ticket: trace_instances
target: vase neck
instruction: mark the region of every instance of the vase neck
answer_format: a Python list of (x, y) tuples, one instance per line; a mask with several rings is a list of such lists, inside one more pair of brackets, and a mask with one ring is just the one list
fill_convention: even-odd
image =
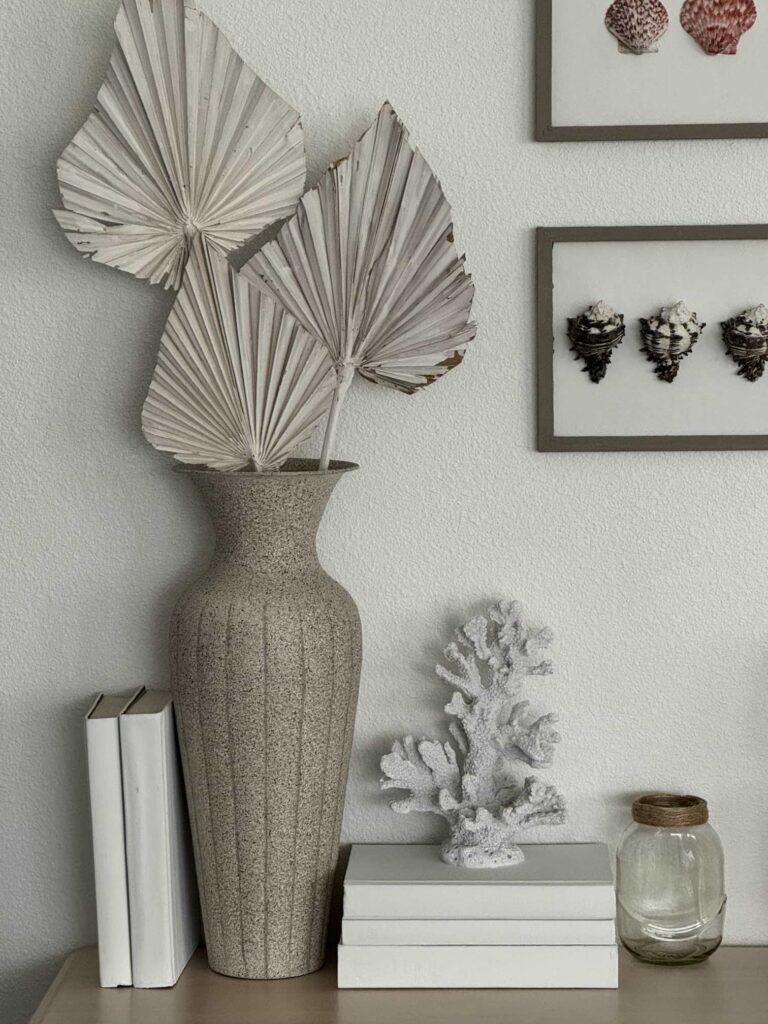
[(340, 473), (265, 474), (249, 473), (207, 473), (192, 475), (204, 499), (216, 533), (216, 544), (212, 568), (224, 571), (243, 571), (255, 575), (287, 577), (319, 570), (316, 550), (316, 534), (327, 504)]

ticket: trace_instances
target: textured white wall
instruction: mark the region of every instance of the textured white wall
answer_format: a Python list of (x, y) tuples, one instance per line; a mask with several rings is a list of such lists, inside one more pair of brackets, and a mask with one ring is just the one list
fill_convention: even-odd
[[(558, 675), (541, 683), (547, 704), (561, 712), (564, 741), (554, 776), (570, 801), (570, 824), (547, 837), (616, 840), (634, 792), (665, 787), (704, 794), (726, 844), (729, 886), (728, 941), (768, 942), (766, 679), (767, 456), (763, 453), (540, 455), (534, 451), (534, 317), (533, 228), (539, 224), (751, 222), (768, 219), (768, 141), (544, 146), (532, 142), (532, 3), (522, 0), (209, 0), (203, 3), (258, 71), (303, 113), (313, 180), (367, 125), (386, 96), (394, 103), (445, 186), (477, 286), (478, 339), (463, 367), (412, 400), (362, 383), (351, 395), (337, 450), (364, 468), (341, 484), (322, 527), (321, 552), (327, 567), (355, 594), (364, 620), (366, 657), (345, 826), (346, 840), (416, 841), (439, 836), (435, 820), (392, 816), (377, 788), (377, 760), (394, 735), (435, 730), (446, 695), (431, 669), (454, 624), (499, 595), (516, 596), (557, 631)], [(54, 159), (85, 118), (108, 59), (117, 0), (4, 0), (2, 76), (3, 328), (0, 421), (2, 432), (2, 815), (0, 929), (3, 1022), (17, 1024), (36, 1002), (64, 952), (96, 935), (81, 716), (95, 689), (165, 684), (165, 624), (175, 594), (206, 560), (212, 536), (196, 495), (142, 439), (137, 421), (170, 298), (118, 272), (80, 261), (47, 212), (56, 202)]]

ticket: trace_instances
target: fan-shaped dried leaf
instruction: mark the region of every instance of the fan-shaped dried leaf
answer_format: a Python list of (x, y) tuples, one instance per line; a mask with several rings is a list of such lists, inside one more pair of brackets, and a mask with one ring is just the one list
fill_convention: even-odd
[(240, 277), (226, 260), (197, 242), (193, 248), (182, 285), (165, 328), (157, 365), (141, 417), (145, 436), (156, 448), (172, 452), (179, 461), (233, 471), (251, 464), (257, 471), (276, 470), (328, 413), (335, 380), (333, 365), (323, 347), (271, 299)]
[(370, 380), (410, 393), (431, 383), (460, 362), (476, 330), (469, 320), (474, 288), (454, 245), (451, 211), (440, 186), (421, 154), (409, 144), (407, 131), (389, 104), (384, 105), (373, 125), (354, 146), (349, 156), (330, 168), (318, 186), (304, 195), (293, 218), (244, 267), (242, 272), (268, 289), (305, 327), (325, 344), (337, 369), (352, 367)]
[(74, 246), (87, 257), (168, 287), (179, 287), (191, 240), (199, 235), (215, 251), (227, 253), (274, 221), (291, 215), (304, 186), (306, 168), (299, 114), (263, 83), (235, 52), (218, 28), (188, 0), (124, 0), (115, 23), (117, 44), (94, 111), (59, 159), (58, 174), (64, 208), (54, 214)]

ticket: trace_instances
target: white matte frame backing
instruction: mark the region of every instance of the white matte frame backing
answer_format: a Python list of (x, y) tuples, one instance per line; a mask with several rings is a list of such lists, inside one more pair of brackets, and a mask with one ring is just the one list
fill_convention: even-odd
[(759, 10), (756, 24), (742, 37), (736, 56), (710, 56), (679, 25), (680, 2), (668, 4), (670, 23), (656, 54), (623, 54), (603, 23), (609, 0), (534, 0), (536, 13), (536, 117), (535, 136), (538, 141), (586, 141), (768, 137), (768, 123), (763, 121), (768, 83), (768, 10)]
[[(741, 378), (722, 341), (720, 322), (768, 298), (768, 224), (689, 227), (540, 228), (537, 233), (538, 293), (538, 450), (543, 451), (718, 450), (768, 450), (768, 374), (754, 383)], [(658, 379), (640, 349), (637, 320), (678, 299), (687, 302), (708, 325), (671, 385)], [(602, 298), (626, 316), (627, 332), (624, 342), (615, 352), (604, 381), (594, 385), (575, 360), (566, 333), (566, 319)]]

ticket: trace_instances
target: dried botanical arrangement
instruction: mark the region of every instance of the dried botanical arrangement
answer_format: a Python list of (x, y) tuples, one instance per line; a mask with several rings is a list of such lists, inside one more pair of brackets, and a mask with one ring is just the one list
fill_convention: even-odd
[[(373, 126), (295, 209), (306, 179), (303, 137), (298, 114), (263, 83), (191, 0), (123, 0), (115, 25), (117, 45), (94, 112), (59, 159), (58, 172), (64, 208), (55, 214), (73, 244), (87, 257), (181, 291), (167, 326), (142, 423), (150, 443), (184, 461), (225, 469), (275, 470), (328, 414), (319, 469), (327, 469), (341, 403), (355, 373), (410, 394), (431, 383), (459, 363), (476, 330), (469, 317), (475, 290), (454, 245), (451, 212), (441, 187), (389, 104), (383, 106)], [(267, 244), (238, 275), (220, 262), (223, 257), (275, 221), (291, 216), (274, 241)]]
[(744, 377), (747, 381), (754, 382), (762, 377), (768, 356), (768, 308), (761, 304), (722, 323), (723, 339), (728, 353), (739, 366), (738, 374)]
[(519, 863), (525, 857), (517, 844), (521, 832), (534, 826), (562, 824), (566, 818), (564, 800), (556, 790), (530, 774), (521, 779), (514, 769), (516, 762), (534, 769), (550, 767), (559, 736), (555, 730), (555, 714), (536, 715), (529, 701), (521, 698), (525, 677), (551, 674), (553, 664), (542, 655), (552, 642), (551, 630), (527, 625), (518, 602), (501, 602), (490, 609), (487, 616), (478, 616), (457, 630), (457, 639), (443, 654), (452, 667), (437, 666), (437, 675), (456, 691), (445, 709), (452, 719), (448, 727), (454, 743), (408, 737), (393, 744), (392, 752), (382, 758), (382, 788), (410, 791), (410, 795), (390, 804), (397, 813), (426, 812), (440, 815), (447, 820), (451, 833), (442, 848), (443, 861), (467, 867), (490, 867)]
[(58, 176), (64, 208), (55, 214), (71, 243), (87, 257), (173, 289), (179, 288), (191, 241), (199, 237), (216, 252), (226, 254), (275, 221), (290, 216), (303, 190), (306, 172), (302, 130), (298, 113), (279, 97), (239, 58), (219, 29), (188, 0), (123, 0), (115, 24), (117, 42), (95, 109), (59, 159)]
[(177, 295), (162, 338), (158, 360), (142, 415), (142, 426), (148, 441), (160, 450), (172, 452), (179, 461), (227, 471), (249, 467), (258, 472), (275, 471), (328, 414), (335, 381), (332, 364), (325, 350), (285, 310), (247, 281), (222, 257), (198, 241), (194, 244), (181, 289)]
[(583, 369), (594, 383), (599, 383), (605, 377), (614, 349), (622, 343), (626, 331), (623, 314), (619, 314), (603, 299), (589, 307), (577, 317), (568, 319), (568, 337), (571, 343), (571, 351), (576, 352), (576, 359), (583, 359), (585, 363)]
[(618, 39), (620, 52), (638, 55), (658, 52), (660, 40), (669, 27), (669, 14), (662, 0), (615, 0), (607, 10), (605, 18), (606, 29)]
[(640, 329), (643, 349), (647, 356), (648, 360), (656, 364), (654, 371), (660, 380), (672, 383), (677, 376), (682, 359), (690, 354), (693, 346), (699, 339), (706, 325), (698, 320), (697, 314), (690, 311), (684, 302), (680, 301), (670, 306), (663, 307), (658, 314), (649, 318), (640, 318)]
[(735, 55), (741, 38), (755, 23), (757, 16), (757, 10), (754, 0), (686, 0), (682, 7), (680, 18), (682, 26), (699, 44), (706, 53), (712, 55)]
[(355, 144), (349, 156), (332, 166), (318, 185), (302, 197), (295, 216), (241, 270), (262, 285), (327, 348), (337, 372), (337, 386), (321, 454), (321, 469), (327, 466), (336, 431), (340, 406), (355, 374), (409, 394), (434, 382), (459, 363), (476, 330), (470, 319), (474, 288), (455, 247), (450, 208), (439, 184), (421, 154), (410, 145), (408, 132), (387, 102), (369, 130)]

